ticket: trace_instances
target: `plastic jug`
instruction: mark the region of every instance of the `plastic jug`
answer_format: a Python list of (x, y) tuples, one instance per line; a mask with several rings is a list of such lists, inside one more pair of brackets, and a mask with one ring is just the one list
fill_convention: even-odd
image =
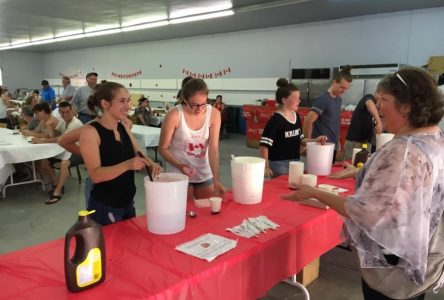
[(381, 133), (376, 135), (376, 150), (380, 149), (384, 144), (392, 140), (394, 136), (394, 134), (388, 133)]
[(332, 143), (327, 143), (323, 145), (321, 143), (313, 142), (307, 142), (307, 173), (316, 175), (321, 176), (326, 176), (331, 174), (332, 165), (333, 161), (333, 157), (335, 145)]
[(368, 159), (370, 155), (370, 153), (367, 148), (368, 148), (368, 145), (366, 144), (362, 144), (362, 148), (357, 154), (356, 152), (355, 158), (353, 162), (354, 166), (356, 166), (357, 167), (359, 163), (365, 164)]
[(154, 177), (154, 181), (152, 181), (146, 176), (144, 181), (145, 191), (147, 226), (148, 231), (157, 234), (173, 234), (182, 231), (185, 227), (188, 180), (188, 176), (183, 174), (171, 173), (162, 173)]
[[(74, 292), (78, 292), (95, 286), (101, 283), (105, 280), (106, 261), (105, 254), (105, 245), (102, 231), (102, 227), (90, 218), (89, 214), (94, 213), (94, 210), (90, 212), (83, 210), (79, 212), (78, 221), (70, 228), (66, 234), (65, 241), (64, 257), (65, 275), (66, 284), (69, 291)], [(70, 257), (70, 246), (72, 238), (75, 238), (75, 248), (73, 257)]]
[(262, 201), (263, 184), (264, 180), (265, 162), (264, 158), (252, 157), (232, 157), (231, 164), (232, 187), (233, 193), (233, 201), (243, 204), (256, 204)]

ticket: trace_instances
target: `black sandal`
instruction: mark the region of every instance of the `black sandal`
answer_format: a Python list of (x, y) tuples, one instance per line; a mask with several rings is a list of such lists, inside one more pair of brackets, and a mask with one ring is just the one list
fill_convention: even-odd
[[(52, 186), (51, 190), (48, 192), (48, 194), (49, 196), (53, 195), (54, 192), (57, 186)], [(64, 185), (61, 190), (61, 194), (64, 194), (65, 192), (65, 190)]]
[(60, 201), (62, 197), (60, 196), (62, 195), (56, 195), (52, 194), (49, 198), (45, 203), (45, 204), (50, 205), (50, 204), (54, 204)]

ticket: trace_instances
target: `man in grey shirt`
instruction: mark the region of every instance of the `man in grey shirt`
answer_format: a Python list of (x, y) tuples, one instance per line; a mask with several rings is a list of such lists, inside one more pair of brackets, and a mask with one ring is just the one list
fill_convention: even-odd
[(96, 117), (96, 112), (92, 112), (88, 109), (87, 105), (87, 101), (90, 95), (94, 94), (97, 83), (97, 79), (98, 75), (96, 72), (91, 72), (86, 75), (87, 86), (84, 86), (77, 89), (72, 100), (72, 104), (75, 106), (78, 113), (78, 117), (82, 122), (84, 124), (92, 120)]
[(333, 81), (328, 90), (316, 98), (310, 111), (304, 120), (303, 128), (304, 136), (309, 139), (324, 135), (328, 137), (328, 142), (335, 144), (335, 150), (333, 158), (333, 162), (335, 162), (337, 150), (340, 150), (340, 124), (342, 99), (341, 97), (349, 87), (352, 81), (351, 70), (351, 66), (345, 66), (333, 77)]
[(62, 80), (62, 84), (64, 88), (62, 94), (61, 93), (60, 98), (62, 101), (66, 101), (71, 102), (76, 90), (75, 87), (70, 84), (70, 78), (66, 76), (63, 76)]

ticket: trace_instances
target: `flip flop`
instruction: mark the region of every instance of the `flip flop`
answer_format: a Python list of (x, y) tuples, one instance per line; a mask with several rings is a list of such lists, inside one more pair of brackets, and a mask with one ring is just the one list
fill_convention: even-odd
[(50, 205), (50, 204), (54, 204), (60, 201), (62, 197), (60, 196), (62, 195), (56, 195), (52, 194), (49, 198), (45, 203), (45, 204)]
[[(48, 192), (49, 197), (50, 196), (53, 195), (54, 192), (57, 186), (52, 186), (51, 190)], [(65, 193), (65, 189), (63, 185), (61, 192), (61, 194), (64, 194)]]

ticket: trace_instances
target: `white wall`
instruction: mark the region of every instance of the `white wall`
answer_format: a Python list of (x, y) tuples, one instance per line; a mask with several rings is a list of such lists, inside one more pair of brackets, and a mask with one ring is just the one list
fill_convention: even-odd
[(41, 87), (40, 82), (44, 79), (43, 54), (30, 52), (8, 51), (2, 51), (0, 54), (0, 66), (2, 69), (3, 86), (7, 87), (12, 93), (18, 88), (36, 88), (40, 89)]
[[(141, 69), (143, 74), (136, 79), (179, 79), (187, 76), (182, 73), (183, 67), (198, 73), (210, 73), (229, 67), (232, 71), (222, 78), (226, 79), (247, 78), (269, 78), (288, 77), (291, 63), (292, 68), (319, 67), (331, 67), (346, 64), (365, 64), (400, 63), (418, 66), (426, 64), (429, 56), (444, 55), (444, 40), (442, 36), (442, 26), (444, 18), (444, 8), (429, 9), (359, 17), (296, 25), (180, 39), (54, 52), (43, 54), (44, 75), (48, 78), (59, 78), (59, 73), (72, 74), (82, 71), (82, 76), (93, 69), (99, 73), (99, 79), (112, 80), (111, 72), (127, 74)], [(220, 93), (224, 95), (224, 100), (231, 104), (254, 103), (255, 99), (273, 97), (274, 89), (257, 91), (213, 90), (210, 98)], [(134, 89), (133, 93), (144, 93), (156, 100), (161, 95), (172, 100), (178, 89)], [(36, 78), (38, 82), (41, 76)]]

